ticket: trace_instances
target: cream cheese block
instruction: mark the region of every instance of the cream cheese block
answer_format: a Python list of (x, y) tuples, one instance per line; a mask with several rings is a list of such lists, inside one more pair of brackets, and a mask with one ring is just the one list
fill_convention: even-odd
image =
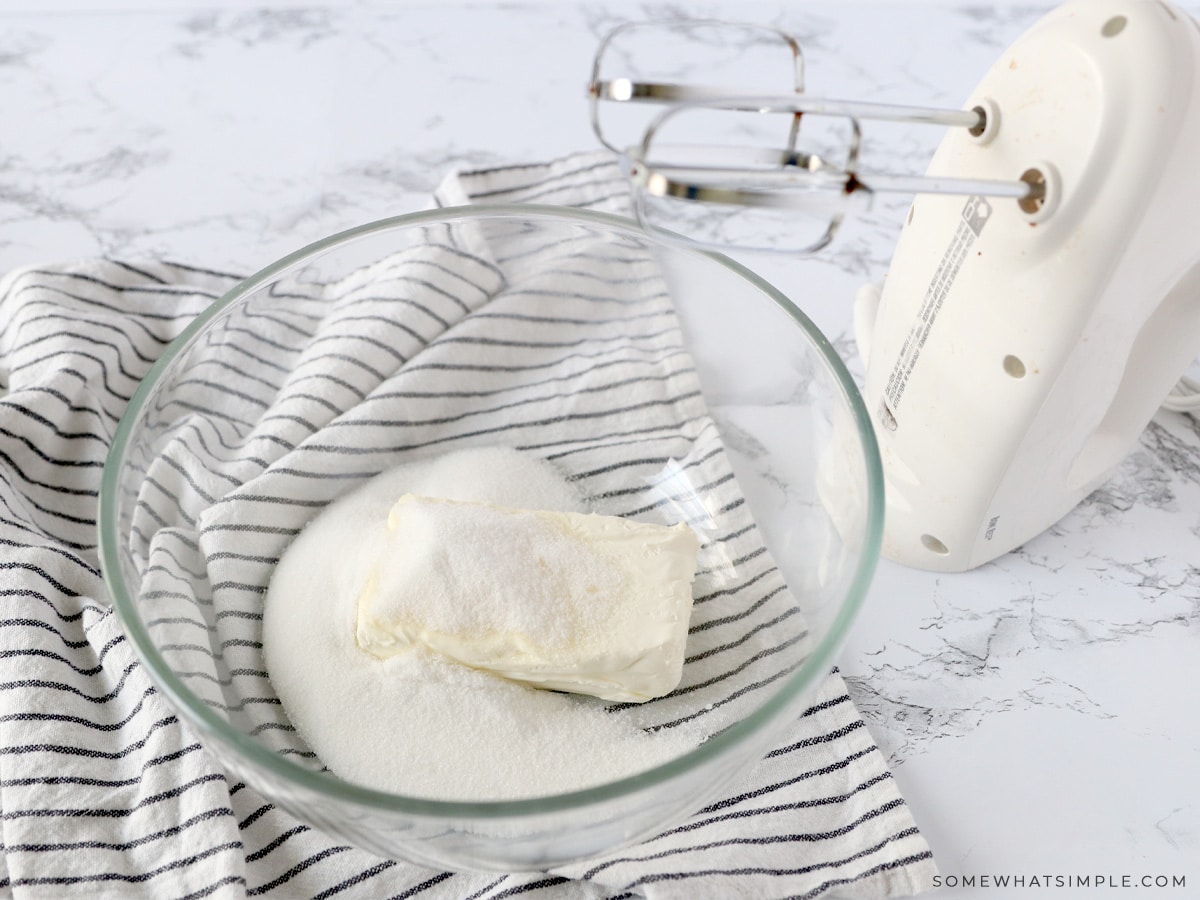
[(670, 693), (681, 680), (699, 541), (688, 525), (662, 526), (602, 515), (515, 509), (405, 494), (389, 512), (387, 538), (357, 601), (357, 645), (381, 659), (421, 646), (460, 663), (536, 687), (589, 694), (611, 701), (641, 702)]

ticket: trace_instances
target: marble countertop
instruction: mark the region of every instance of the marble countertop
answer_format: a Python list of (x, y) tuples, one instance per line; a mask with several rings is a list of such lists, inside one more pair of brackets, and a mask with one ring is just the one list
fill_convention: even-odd
[[(582, 90), (596, 39), (619, 21), (682, 13), (772, 23), (800, 36), (808, 55), (811, 91), (881, 101), (958, 105), (992, 61), (1041, 11), (1007, 4), (887, 3), (795, 4), (466, 3), (238, 4), (215, 1), (0, 4), (0, 93), (7, 118), (0, 143), (0, 269), (79, 256), (156, 257), (247, 273), (316, 238), (372, 219), (425, 207), (436, 184), (454, 167), (541, 160), (595, 147)], [(1094, 896), (1053, 886), (1058, 876), (1187, 876), (1186, 889), (1106, 888), (1104, 896), (1196, 896), (1200, 879), (1200, 422), (1162, 412), (1113, 479), (1055, 527), (1015, 552), (967, 574), (937, 575), (883, 563), (839, 664), (950, 884), (967, 877), (1024, 876), (1024, 889), (949, 887), (941, 897)], [(849, 225), (828, 254), (811, 261), (745, 258), (816, 318), (861, 377), (850, 336), (852, 296), (861, 283), (883, 276), (907, 202), (887, 203)], [(918, 172), (936, 137), (921, 136), (897, 145), (896, 167)]]

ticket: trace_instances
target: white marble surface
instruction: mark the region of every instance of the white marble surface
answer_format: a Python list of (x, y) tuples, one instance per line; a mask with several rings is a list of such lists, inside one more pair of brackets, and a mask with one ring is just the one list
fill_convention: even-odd
[[(0, 97), (6, 118), (0, 137), (0, 269), (77, 256), (164, 257), (200, 265), (248, 272), (315, 238), (375, 218), (418, 208), (453, 166), (538, 160), (594, 147), (581, 92), (597, 36), (621, 20), (685, 13), (774, 23), (804, 38), (813, 90), (846, 97), (957, 105), (1004, 46), (1037, 16), (1037, 8), (937, 3), (559, 4), (358, 3), (297, 8), (275, 1), (258, 8), (217, 0), (83, 3), (57, 0), (49, 6), (15, 2), (0, 6)], [(1104, 889), (1102, 896), (1200, 896), (1200, 448), (1200, 423), (1161, 413), (1116, 478), (1053, 529), (1014, 553), (969, 574), (940, 576), (882, 564), (863, 615), (842, 656), (841, 666), (947, 876), (1185, 875), (1187, 889)], [(809, 262), (747, 258), (812, 314), (851, 360), (850, 305), (859, 283), (883, 275), (906, 202), (902, 199), (854, 222), (824, 258)], [(1096, 896), (1088, 890), (944, 889), (942, 898)], [(917, 171), (937, 136), (921, 134), (896, 143), (897, 166)]]

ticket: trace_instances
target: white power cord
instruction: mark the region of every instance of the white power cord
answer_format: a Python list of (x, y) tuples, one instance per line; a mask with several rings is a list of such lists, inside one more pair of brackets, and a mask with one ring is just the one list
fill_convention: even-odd
[(1194, 414), (1200, 410), (1200, 383), (1187, 376), (1183, 376), (1162, 404), (1163, 408), (1172, 411)]

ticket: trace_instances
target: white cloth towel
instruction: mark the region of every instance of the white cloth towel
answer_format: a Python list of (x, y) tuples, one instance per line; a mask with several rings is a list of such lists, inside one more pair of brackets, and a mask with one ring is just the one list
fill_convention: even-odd
[[(18, 897), (410, 897), (481, 900), (519, 895), (565, 898), (891, 897), (911, 895), (931, 887), (934, 861), (840, 677), (834, 672), (773, 750), (719, 801), (666, 833), (599, 862), (544, 873), (501, 876), (441, 873), (373, 857), (298, 822), (221, 768), (147, 680), (105, 599), (95, 553), (95, 501), (108, 440), (135, 386), (168, 341), (238, 277), (176, 264), (90, 260), (17, 271), (0, 283), (0, 362), (8, 391), (0, 402), (0, 598), (0, 814), (3, 824), (0, 887)], [(308, 317), (304, 298), (292, 298), (278, 326), (304, 338), (286, 348), (269, 341), (271, 323), (225, 330), (222, 340), (247, 342), (247, 373), (259, 373), (270, 406), (248, 399), (259, 424), (241, 433), (220, 484), (205, 467), (188, 469), (186, 454), (204, 445), (202, 430), (179, 438), (180, 454), (155, 469), (148, 493), (155, 518), (146, 552), (171, 554), (169, 526), (196, 529), (199, 553), (227, 556), (220, 583), (262, 585), (262, 564), (313, 511), (272, 503), (265, 512), (262, 497), (287, 496), (286, 480), (320, 465), (333, 428), (369, 438), (381, 389), (407, 391), (418, 444), (505, 443), (487, 432), (537, 425), (505, 404), (464, 424), (450, 401), (420, 395), (451, 392), (455, 359), (503, 358), (514, 392), (530, 389), (521, 379), (547, 360), (493, 338), (520, 315), (520, 296), (479, 301), (484, 266), (471, 292), (456, 296), (438, 284), (414, 305), (408, 332), (358, 350), (353, 385), (344, 366), (327, 379), (298, 377), (332, 373), (329, 348), (348, 338), (370, 308), (370, 281), (343, 286), (333, 313)], [(626, 190), (610, 158), (589, 154), (552, 163), (461, 174), (438, 191), (442, 205), (487, 201), (558, 203), (627, 213)], [(715, 452), (696, 454), (698, 470), (717, 484), (726, 465), (702, 405), (683, 371), (648, 380), (692, 431), (667, 428), (647, 412), (641, 421), (653, 454), (677, 458), (711, 440)], [(570, 438), (568, 468), (607, 512), (631, 512), (597, 436), (603, 424), (589, 408)], [(248, 493), (278, 530), (239, 538), (239, 554), (213, 554)], [(675, 352), (653, 326), (652, 310), (640, 335), (660, 365)], [(231, 631), (223, 664), (253, 663), (257, 648)], [(258, 593), (245, 591), (246, 617), (232, 616), (220, 627), (253, 627)], [(388, 463), (383, 449), (359, 454), (363, 477)], [(770, 603), (769, 566), (745, 588)], [(716, 705), (736, 699), (736, 680), (711, 688)], [(296, 737), (280, 727), (269, 734), (285, 744)], [(421, 416), (421, 403), (435, 403), (437, 415)], [(533, 413), (541, 401), (518, 393)], [(729, 541), (753, 539), (734, 528)], [(489, 350), (472, 338), (489, 334)]]

